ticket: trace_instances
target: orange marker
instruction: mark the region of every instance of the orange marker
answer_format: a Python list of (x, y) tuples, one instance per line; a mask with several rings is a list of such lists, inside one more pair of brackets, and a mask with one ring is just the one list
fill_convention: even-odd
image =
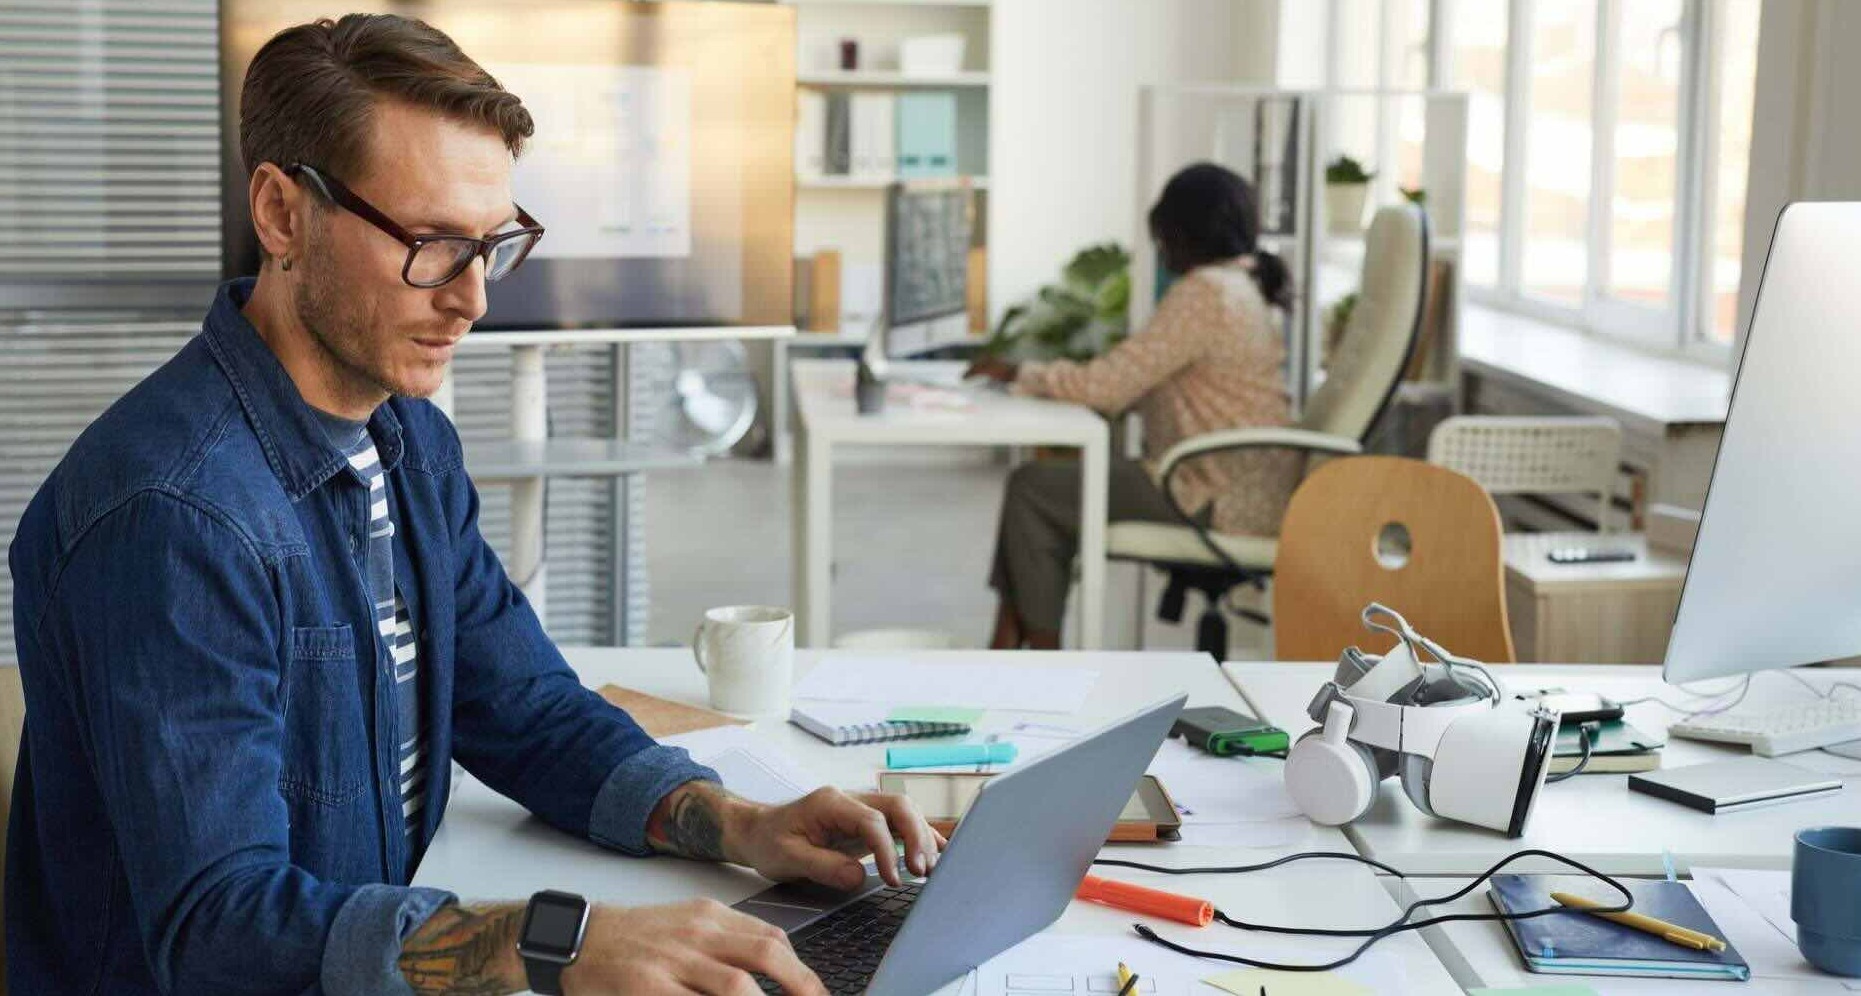
[(1213, 921), (1214, 905), (1203, 899), (1087, 875), (1076, 892), (1077, 899), (1099, 903), (1139, 913), (1156, 916), (1199, 927), (1206, 926)]

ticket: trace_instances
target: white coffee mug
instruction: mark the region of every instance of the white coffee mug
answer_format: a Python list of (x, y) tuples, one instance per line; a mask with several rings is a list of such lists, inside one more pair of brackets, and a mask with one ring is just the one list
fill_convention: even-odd
[(793, 675), (794, 617), (788, 609), (765, 606), (732, 606), (709, 609), (692, 638), (697, 666), (708, 678), (710, 707), (741, 717), (787, 716)]

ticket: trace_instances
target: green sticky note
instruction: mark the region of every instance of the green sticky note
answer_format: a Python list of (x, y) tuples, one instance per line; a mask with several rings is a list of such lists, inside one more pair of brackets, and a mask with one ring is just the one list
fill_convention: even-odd
[(1290, 972), (1249, 968), (1229, 972), (1203, 979), (1204, 983), (1241, 996), (1255, 996), (1263, 988), (1273, 996), (1373, 996), (1373, 989), (1331, 972)]
[(1596, 991), (1587, 985), (1573, 984), (1562, 984), (1512, 988), (1491, 987), (1487, 988), (1476, 988), (1467, 990), (1469, 996), (1597, 996)]
[(985, 710), (979, 708), (944, 706), (901, 706), (892, 709), (886, 718), (893, 722), (956, 723), (974, 725), (982, 716)]

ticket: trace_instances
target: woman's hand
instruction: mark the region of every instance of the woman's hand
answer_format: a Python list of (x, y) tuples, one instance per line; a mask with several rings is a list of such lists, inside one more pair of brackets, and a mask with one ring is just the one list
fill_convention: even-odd
[(984, 355), (973, 361), (965, 374), (965, 379), (983, 377), (1003, 383), (1012, 383), (1017, 379), (1020, 365), (994, 356)]

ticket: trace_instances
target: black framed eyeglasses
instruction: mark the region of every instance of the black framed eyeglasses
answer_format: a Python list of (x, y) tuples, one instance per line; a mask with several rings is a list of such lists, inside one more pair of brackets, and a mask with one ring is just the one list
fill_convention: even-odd
[(287, 176), (304, 179), (327, 200), (351, 212), (406, 246), (408, 251), (401, 278), (412, 287), (428, 289), (445, 285), (465, 271), (476, 257), (485, 259), (485, 281), (494, 282), (511, 273), (522, 263), (545, 232), (544, 227), (517, 205), (517, 222), (521, 227), (484, 238), (461, 235), (415, 235), (331, 177), (308, 164), (297, 163), (284, 168)]

